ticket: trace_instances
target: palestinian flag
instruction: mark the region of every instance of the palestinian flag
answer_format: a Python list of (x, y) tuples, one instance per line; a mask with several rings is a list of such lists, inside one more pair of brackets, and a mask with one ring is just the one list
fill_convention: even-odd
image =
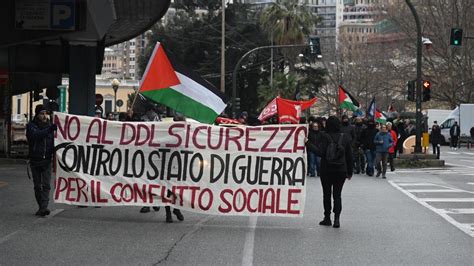
[(385, 124), (387, 121), (387, 119), (385, 115), (377, 108), (376, 107), (375, 100), (375, 96), (372, 100), (370, 106), (369, 104), (368, 114), (374, 121), (378, 123)]
[(360, 105), (358, 101), (349, 93), (341, 86), (339, 86), (339, 98), (340, 108), (343, 109), (351, 110), (351, 111), (355, 112), (359, 109)]
[(225, 96), (218, 90), (194, 72), (174, 61), (170, 61), (162, 45), (158, 42), (155, 47), (146, 69), (142, 78), (139, 92), (146, 97), (154, 101), (165, 105), (186, 116), (201, 122), (212, 124), (216, 118), (226, 107)]

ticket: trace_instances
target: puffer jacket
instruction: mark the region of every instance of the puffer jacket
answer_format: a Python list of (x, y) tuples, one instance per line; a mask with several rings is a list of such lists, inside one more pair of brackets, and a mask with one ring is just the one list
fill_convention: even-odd
[(376, 146), (376, 152), (379, 153), (388, 153), (389, 149), (393, 144), (394, 143), (391, 134), (388, 132), (378, 132), (375, 136), (374, 141), (373, 141)]

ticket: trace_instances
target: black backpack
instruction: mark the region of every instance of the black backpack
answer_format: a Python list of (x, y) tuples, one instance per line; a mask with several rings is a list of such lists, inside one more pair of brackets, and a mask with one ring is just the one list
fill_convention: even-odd
[(335, 170), (344, 171), (346, 166), (345, 153), (345, 149), (342, 143), (343, 137), (343, 133), (341, 133), (336, 143), (333, 138), (329, 135), (329, 137), (331, 140), (327, 148), (326, 153), (326, 159), (328, 163), (331, 168), (336, 168), (332, 170)]

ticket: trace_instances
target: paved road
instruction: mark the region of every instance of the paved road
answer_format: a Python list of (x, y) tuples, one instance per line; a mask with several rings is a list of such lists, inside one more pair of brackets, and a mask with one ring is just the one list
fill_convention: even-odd
[[(456, 201), (452, 199), (472, 199), (474, 177), (470, 169), (474, 164), (465, 161), (465, 166), (447, 167), (442, 169), (406, 170), (399, 169), (389, 174), (387, 180), (358, 175), (346, 183), (343, 193), (343, 211), (340, 229), (318, 226), (318, 222), (322, 217), (321, 189), (318, 177), (309, 179), (304, 219), (298, 219), (261, 217), (257, 218), (209, 216), (185, 212), (185, 222), (166, 224), (163, 210), (141, 215), (137, 208), (127, 207), (92, 208), (81, 209), (64, 205), (52, 205), (54, 217), (37, 219), (33, 214), (36, 210), (31, 182), (26, 178), (24, 165), (12, 164), (0, 159), (0, 243), (0, 265), (112, 264), (117, 265), (135, 264), (192, 265), (370, 265), (402, 264), (407, 265), (471, 265), (474, 260), (474, 238), (470, 231), (459, 228), (473, 223), (472, 215), (473, 201)], [(473, 160), (473, 155), (461, 153), (453, 155), (444, 150), (443, 157), (451, 163), (461, 164), (462, 160)], [(457, 224), (444, 217), (439, 210), (462, 209), (462, 214), (447, 213)], [(446, 201), (432, 200), (440, 198), (451, 199)]]

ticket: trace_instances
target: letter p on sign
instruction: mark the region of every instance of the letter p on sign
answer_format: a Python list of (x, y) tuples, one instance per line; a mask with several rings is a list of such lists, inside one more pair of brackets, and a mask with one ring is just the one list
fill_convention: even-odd
[(75, 23), (74, 0), (51, 0), (51, 28), (59, 30), (75, 30)]

